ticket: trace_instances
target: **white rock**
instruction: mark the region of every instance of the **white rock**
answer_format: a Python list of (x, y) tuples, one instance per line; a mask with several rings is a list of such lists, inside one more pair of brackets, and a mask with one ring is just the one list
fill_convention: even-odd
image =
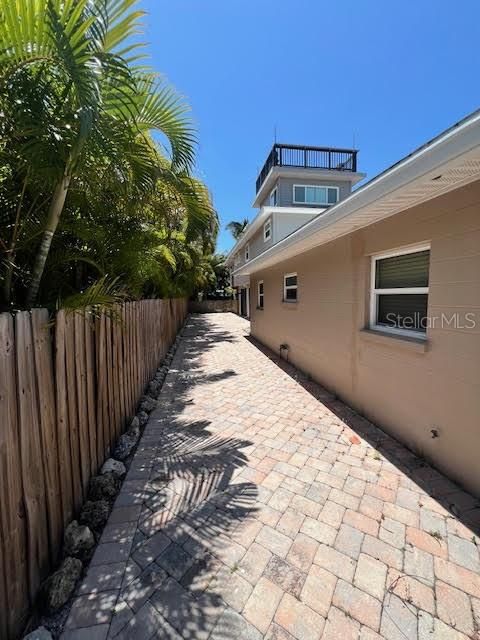
[(148, 421), (149, 418), (148, 413), (144, 412), (145, 411), (140, 411), (137, 415), (139, 422), (141, 426), (145, 425)]
[(93, 534), (87, 525), (79, 524), (75, 519), (66, 527), (64, 534), (64, 549), (65, 555), (76, 557), (83, 558), (94, 545), (95, 541)]
[(152, 397), (147, 396), (143, 396), (139, 406), (139, 410), (144, 412), (149, 413), (155, 409), (157, 405), (156, 401), (151, 398)]
[(138, 417), (134, 416), (130, 424), (128, 431), (129, 434), (138, 439), (140, 435), (140, 421)]
[(107, 473), (112, 473), (119, 478), (122, 478), (126, 472), (126, 468), (124, 464), (120, 461), (113, 458), (108, 458), (101, 468), (101, 474), (103, 475)]
[(115, 457), (120, 460), (125, 460), (131, 453), (137, 442), (138, 438), (136, 438), (134, 434), (127, 432), (122, 435), (117, 442), (114, 452)]

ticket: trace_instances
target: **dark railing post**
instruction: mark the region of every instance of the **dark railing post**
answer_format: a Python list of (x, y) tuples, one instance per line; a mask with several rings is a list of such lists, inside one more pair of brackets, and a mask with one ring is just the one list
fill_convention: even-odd
[(317, 147), (294, 145), (285, 145), (274, 143), (264, 165), (257, 178), (256, 185), (257, 194), (273, 166), (299, 167), (357, 172), (357, 151), (352, 149), (340, 149), (321, 147)]

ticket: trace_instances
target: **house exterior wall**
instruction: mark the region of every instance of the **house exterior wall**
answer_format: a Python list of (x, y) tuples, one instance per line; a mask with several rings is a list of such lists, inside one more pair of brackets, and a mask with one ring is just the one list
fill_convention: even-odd
[[(304, 224), (313, 217), (318, 216), (318, 207), (311, 215), (304, 213), (274, 211), (265, 221), (271, 220), (272, 224), (272, 232), (270, 238), (266, 241), (264, 241), (263, 223), (260, 229), (255, 232), (248, 242), (250, 260), (256, 257)], [(234, 257), (233, 264), (234, 269), (237, 269), (245, 263), (245, 244), (237, 252)]]
[(309, 214), (292, 212), (277, 212), (274, 214), (273, 235), (273, 243), (275, 244), (305, 224), (318, 214), (318, 209)]
[(233, 265), (234, 270), (239, 268), (245, 263), (244, 250), (245, 249), (242, 249), (237, 252), (234, 256)]
[[(259, 310), (252, 306), (251, 334), (277, 352), (281, 343), (289, 344), (289, 359), (360, 412), (428, 459), (471, 491), (480, 495), (480, 335), (480, 182), (477, 182), (257, 273), (251, 276), (252, 296), (256, 296), (258, 280), (264, 280), (264, 310)], [(431, 242), (428, 316), (436, 316), (458, 314), (462, 322), (467, 311), (475, 314), (476, 327), (471, 329), (440, 325), (427, 330), (426, 345), (365, 331), (368, 321), (371, 254), (421, 242)], [(296, 304), (283, 303), (283, 273), (298, 273), (298, 300)], [(440, 437), (432, 438), (431, 429), (437, 429)]]
[[(304, 213), (286, 212), (275, 211), (265, 221), (271, 218), (272, 226), (272, 233), (270, 239), (264, 242), (264, 236), (263, 225), (252, 237), (249, 241), (250, 254), (250, 259), (253, 259), (281, 240), (307, 222), (318, 214), (318, 207), (317, 210), (310, 215)], [(244, 254), (244, 246), (240, 251), (243, 262)]]
[(275, 224), (275, 222), (272, 215), (272, 233), (269, 239), (265, 243), (263, 235), (263, 224), (261, 227), (252, 237), (249, 241), (250, 247), (250, 260), (262, 253), (273, 245), (273, 231)]
[[(339, 200), (345, 199), (351, 192), (351, 183), (347, 181), (335, 181), (322, 178), (317, 179), (307, 178), (293, 178), (279, 177), (275, 184), (277, 188), (277, 206), (287, 206), (318, 207), (318, 205), (311, 205), (305, 204), (299, 205), (293, 202), (293, 184), (299, 184), (317, 186), (315, 185), (339, 187)], [(270, 193), (276, 187), (272, 187), (269, 193), (262, 203), (262, 206), (269, 206)]]

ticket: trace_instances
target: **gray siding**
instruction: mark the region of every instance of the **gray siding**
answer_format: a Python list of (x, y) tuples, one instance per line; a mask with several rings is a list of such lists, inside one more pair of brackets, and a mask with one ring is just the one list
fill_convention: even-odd
[(272, 215), (272, 233), (269, 240), (266, 242), (264, 242), (263, 233), (263, 224), (259, 231), (257, 231), (249, 241), (250, 247), (250, 259), (252, 259), (272, 246), (273, 242), (275, 223)]
[[(296, 184), (331, 186), (339, 188), (339, 200), (346, 198), (351, 192), (351, 182), (337, 181), (323, 179), (301, 178), (290, 178), (280, 177), (276, 183), (278, 193), (277, 206), (300, 206), (305, 207), (312, 206), (312, 208), (318, 208), (318, 205), (296, 204), (293, 203), (293, 185)], [(269, 202), (270, 192), (263, 202), (261, 206), (269, 206)]]
[(233, 268), (236, 269), (243, 265), (245, 261), (244, 256), (244, 248), (243, 248), (236, 252), (234, 256), (233, 264)]
[(274, 242), (275, 244), (292, 233), (297, 229), (305, 224), (318, 214), (316, 212), (312, 212), (312, 214), (300, 214), (280, 212), (275, 212), (274, 217), (275, 221), (274, 226)]
[[(265, 242), (263, 236), (263, 226), (249, 239), (249, 250), (250, 260), (256, 257), (307, 222), (318, 214), (316, 212), (311, 215), (295, 213), (296, 212), (273, 212), (270, 217), (272, 226), (272, 233), (270, 239)], [(238, 268), (244, 263), (245, 245), (236, 254), (234, 260), (234, 269)]]

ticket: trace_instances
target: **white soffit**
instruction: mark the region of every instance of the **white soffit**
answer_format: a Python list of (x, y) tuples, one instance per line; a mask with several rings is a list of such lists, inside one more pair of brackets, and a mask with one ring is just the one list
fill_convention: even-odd
[(367, 226), (474, 181), (480, 178), (480, 114), (476, 113), (456, 127), (447, 131), (432, 142), (393, 166), (323, 214), (316, 217), (263, 253), (238, 269), (237, 273), (248, 274), (273, 265), (288, 258)]

